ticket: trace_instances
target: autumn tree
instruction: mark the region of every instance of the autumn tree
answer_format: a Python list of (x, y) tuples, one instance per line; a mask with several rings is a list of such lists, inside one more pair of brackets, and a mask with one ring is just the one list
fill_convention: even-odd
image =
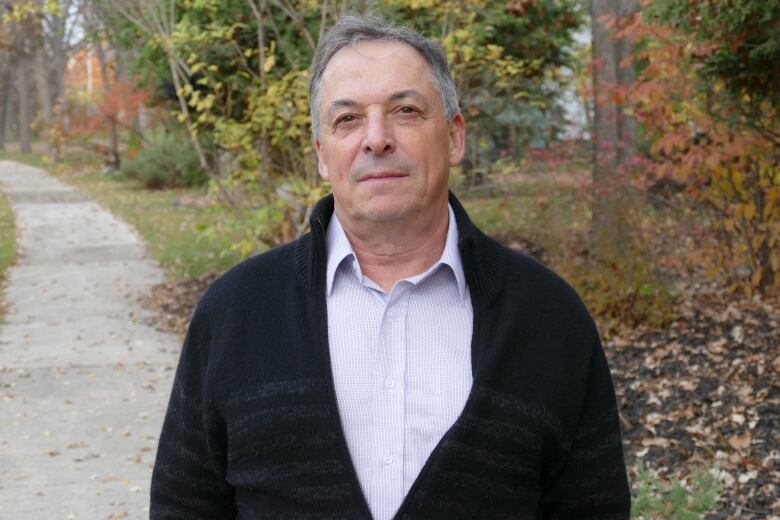
[(673, 178), (687, 186), (687, 193), (705, 212), (719, 239), (711, 272), (729, 280), (732, 288), (751, 294), (756, 291), (765, 293), (780, 287), (780, 135), (777, 130), (780, 126), (780, 45), (780, 4), (755, 0), (715, 0), (705, 3), (691, 3), (685, 0), (661, 0), (644, 6), (642, 21), (624, 31), (643, 43), (637, 56), (640, 71), (636, 84), (623, 92), (634, 104), (646, 138), (653, 172), (659, 178)]

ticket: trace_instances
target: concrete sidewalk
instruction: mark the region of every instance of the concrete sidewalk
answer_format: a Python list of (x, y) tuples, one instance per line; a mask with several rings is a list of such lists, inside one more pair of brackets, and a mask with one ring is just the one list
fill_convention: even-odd
[(0, 160), (0, 188), (7, 194), (17, 219), (18, 256), (16, 265), (10, 269), (5, 296), (8, 306), (4, 324), (0, 328), (0, 519), (83, 519), (148, 518), (148, 483), (179, 349), (179, 340), (141, 323), (147, 312), (139, 306), (138, 298), (163, 279), (163, 272), (146, 256), (144, 244), (128, 226), (74, 188), (66, 185), (39, 169)]

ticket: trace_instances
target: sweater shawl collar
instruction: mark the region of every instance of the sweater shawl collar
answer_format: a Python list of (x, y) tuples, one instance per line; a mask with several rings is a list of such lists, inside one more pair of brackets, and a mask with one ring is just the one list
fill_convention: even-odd
[[(488, 304), (497, 296), (503, 286), (508, 252), (501, 244), (483, 234), (471, 221), (462, 205), (450, 191), (449, 201), (454, 213), (459, 235), (458, 248), (460, 252), (464, 271), (473, 301)], [(310, 220), (311, 232), (298, 241), (295, 251), (295, 266), (298, 277), (301, 282), (311, 294), (324, 294), (326, 283), (326, 231), (334, 210), (334, 196), (330, 194), (319, 201), (313, 209)]]

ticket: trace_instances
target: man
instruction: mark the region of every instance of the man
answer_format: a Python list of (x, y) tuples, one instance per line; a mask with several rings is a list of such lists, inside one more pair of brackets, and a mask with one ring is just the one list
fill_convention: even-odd
[(320, 174), (331, 183), (333, 195), (321, 201), (313, 212), (310, 235), (241, 263), (211, 286), (196, 309), (185, 343), (162, 433), (152, 483), (151, 518), (415, 518), (424, 519), (518, 518), (627, 519), (630, 504), (613, 386), (594, 323), (571, 288), (540, 264), (493, 241), (476, 229), (447, 187), (449, 169), (464, 157), (465, 128), (447, 63), (440, 49), (414, 32), (372, 19), (345, 17), (322, 39), (314, 59), (311, 89), (312, 120)]

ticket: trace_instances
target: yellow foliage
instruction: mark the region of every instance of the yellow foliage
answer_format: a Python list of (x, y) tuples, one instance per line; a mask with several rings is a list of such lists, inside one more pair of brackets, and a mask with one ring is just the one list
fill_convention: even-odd
[(274, 55), (269, 55), (271, 56), (268, 56), (263, 64), (263, 71), (266, 73), (270, 72), (276, 63), (276, 59)]
[(4, 23), (32, 21), (46, 13), (54, 14), (58, 14), (60, 10), (56, 2), (48, 1), (42, 6), (38, 2), (30, 1), (26, 2), (20, 1), (6, 6), (6, 11), (0, 19)]

